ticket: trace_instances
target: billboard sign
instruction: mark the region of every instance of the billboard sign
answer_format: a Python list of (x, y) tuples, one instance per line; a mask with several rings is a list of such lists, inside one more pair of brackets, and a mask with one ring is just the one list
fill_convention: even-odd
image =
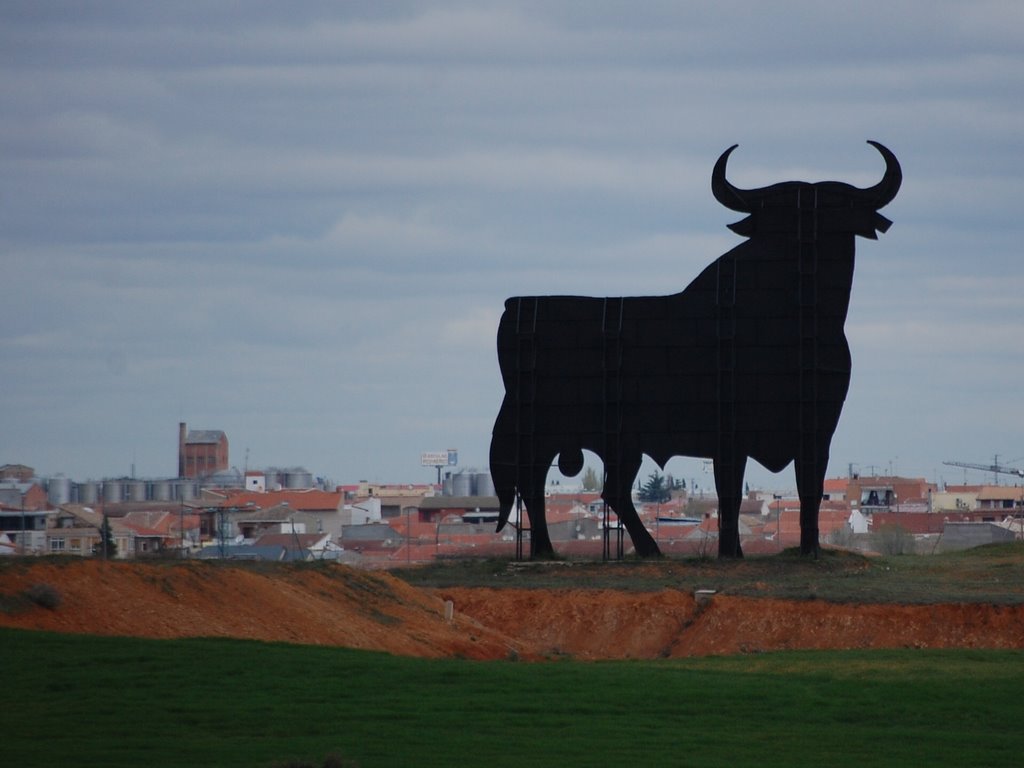
[(444, 451), (434, 451), (421, 453), (421, 466), (455, 466), (457, 463), (457, 449), (449, 449)]

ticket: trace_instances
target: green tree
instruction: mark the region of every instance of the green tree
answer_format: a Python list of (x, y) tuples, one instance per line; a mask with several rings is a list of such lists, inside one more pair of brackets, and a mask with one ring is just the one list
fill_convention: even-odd
[(639, 498), (642, 502), (655, 503), (664, 502), (669, 500), (671, 496), (670, 492), (666, 484), (665, 477), (655, 470), (648, 478), (641, 488), (639, 494)]
[(585, 470), (582, 479), (582, 486), (584, 490), (593, 492), (602, 490), (602, 482), (596, 471), (591, 467), (587, 466)]
[(94, 546), (93, 553), (106, 559), (115, 557), (117, 553), (117, 546), (113, 536), (108, 517), (104, 514), (99, 531), (100, 535), (100, 541)]

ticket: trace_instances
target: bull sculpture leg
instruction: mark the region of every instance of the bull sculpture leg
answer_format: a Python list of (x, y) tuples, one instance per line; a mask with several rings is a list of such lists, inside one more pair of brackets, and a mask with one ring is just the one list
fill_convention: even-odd
[(633, 481), (640, 469), (641, 461), (625, 461), (621, 465), (607, 467), (602, 497), (612, 508), (625, 526), (632, 540), (636, 555), (643, 557), (661, 556), (661, 552), (656, 542), (647, 530), (633, 504), (631, 493)]
[(800, 523), (801, 539), (800, 548), (801, 554), (817, 557), (820, 551), (818, 518), (824, 490), (824, 479), (827, 469), (829, 455), (827, 446), (816, 458), (795, 462), (795, 473), (800, 504)]
[(718, 500), (719, 530), (719, 543), (718, 554), (720, 558), (743, 558), (739, 530), (739, 512), (743, 494), (743, 479), (747, 457), (730, 455), (715, 457), (714, 462), (714, 475)]
[(523, 469), (525, 476), (524, 481), (520, 487), (520, 492), (530, 520), (530, 547), (531, 557), (552, 557), (554, 552), (546, 522), (545, 503), (545, 495), (544, 491), (549, 467), (553, 456), (549, 456), (545, 461), (540, 461)]

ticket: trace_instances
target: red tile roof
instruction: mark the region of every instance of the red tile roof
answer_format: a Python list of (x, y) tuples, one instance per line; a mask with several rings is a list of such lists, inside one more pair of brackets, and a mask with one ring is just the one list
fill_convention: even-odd
[(849, 482), (849, 478), (826, 478), (824, 481), (824, 493), (837, 493), (841, 492), (845, 493), (848, 488)]
[(338, 492), (323, 491), (318, 489), (300, 490), (287, 490), (262, 492), (248, 491), (231, 492), (225, 499), (212, 506), (229, 507), (243, 507), (250, 506), (261, 509), (265, 509), (281, 504), (285, 504), (298, 511), (337, 511), (342, 503), (342, 493)]

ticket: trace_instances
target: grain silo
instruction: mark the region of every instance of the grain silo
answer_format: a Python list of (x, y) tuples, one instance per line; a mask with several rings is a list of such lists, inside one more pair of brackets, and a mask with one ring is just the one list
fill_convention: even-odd
[(98, 502), (99, 496), (98, 489), (98, 485), (96, 481), (86, 481), (77, 484), (77, 503), (85, 505), (94, 505)]
[(287, 489), (307, 489), (313, 487), (312, 474), (301, 467), (286, 471), (284, 484)]
[(194, 499), (197, 494), (197, 483), (186, 480), (177, 480), (174, 486), (175, 490), (175, 499), (182, 501), (188, 501)]
[(490, 472), (475, 472), (473, 475), (473, 481), (474, 495), (479, 496), (496, 496), (496, 492)]
[(146, 482), (142, 480), (132, 480), (125, 483), (125, 500), (133, 502), (142, 502), (146, 500)]
[(157, 501), (170, 501), (172, 498), (172, 483), (168, 480), (158, 480), (152, 482), (149, 495), (152, 500)]
[(124, 483), (119, 480), (104, 480), (102, 483), (102, 497), (104, 502), (110, 504), (115, 503), (119, 503), (123, 501)]
[(69, 478), (62, 476), (56, 476), (48, 480), (46, 484), (48, 502), (52, 507), (70, 503), (72, 496), (72, 483)]
[(474, 495), (472, 483), (473, 481), (473, 474), (466, 471), (461, 471), (454, 474), (452, 478), (452, 496), (459, 497), (466, 497)]

